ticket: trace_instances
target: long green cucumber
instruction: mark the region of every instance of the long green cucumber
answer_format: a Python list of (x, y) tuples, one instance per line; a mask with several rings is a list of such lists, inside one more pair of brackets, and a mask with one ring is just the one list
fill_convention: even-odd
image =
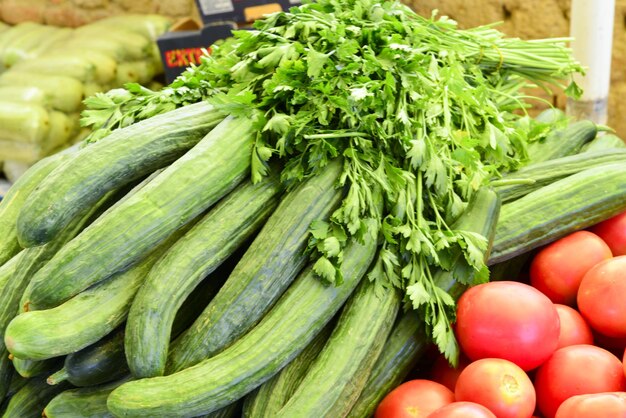
[(249, 173), (254, 133), (253, 120), (228, 117), (212, 130), (190, 151), (171, 165), (144, 187), (122, 204), (97, 220), (67, 245), (42, 269), (34, 276), (30, 302), (38, 309), (57, 306), (78, 293), (137, 262), (173, 232), (200, 214), (237, 186)]
[(58, 166), (70, 157), (70, 154), (56, 154), (56, 155), (46, 158), (33, 165), (29, 170), (15, 182), (4, 197), (0, 202), (0, 265), (2, 265), (21, 250), (17, 233), (17, 221), (20, 211), (25, 204), (26, 200), (40, 183)]
[(273, 175), (254, 185), (249, 181), (237, 188), (221, 201), (191, 230), (174, 245), (155, 265), (144, 282), (132, 304), (126, 326), (125, 350), (129, 366), (134, 377), (150, 377), (164, 374), (171, 333), (171, 329), (176, 313), (187, 297), (203, 278), (213, 271), (247, 240), (261, 226), (276, 207), (281, 186), (277, 175)]
[(362, 390), (391, 330), (400, 307), (399, 292), (394, 288), (385, 288), (373, 281), (363, 280), (345, 306), (334, 330), (320, 354), (315, 360), (303, 380), (289, 400), (276, 416), (277, 418), (316, 417), (345, 417), (358, 398)]
[[(124, 346), (124, 334), (125, 328), (123, 324), (116, 330), (99, 341), (79, 351), (68, 354), (65, 360), (64, 367), (60, 373), (55, 373), (49, 380), (49, 384), (56, 384), (66, 379), (74, 385), (79, 387), (96, 385), (108, 382), (122, 377), (130, 373), (126, 360)], [(209, 277), (197, 286), (178, 311), (172, 325), (171, 337), (176, 337), (192, 323), (202, 311), (208, 302), (215, 294), (232, 268), (229, 260), (221, 266)]]
[(14, 356), (35, 360), (43, 360), (75, 352), (99, 340), (108, 334), (125, 320), (136, 293), (155, 262), (188, 230), (188, 224), (175, 232), (156, 248), (143, 260), (126, 271), (118, 273), (113, 276), (78, 294), (55, 308), (25, 312), (14, 318), (6, 329), (4, 339), (8, 349)]
[(582, 146), (596, 137), (597, 133), (597, 127), (593, 122), (586, 120), (570, 123), (567, 127), (550, 132), (543, 141), (533, 143), (528, 146), (528, 153), (530, 161), (536, 163), (575, 154), (580, 150)]
[(581, 148), (581, 153), (594, 152), (602, 150), (613, 149), (621, 149), (626, 148), (626, 142), (621, 138), (613, 134), (606, 134), (604, 135), (600, 135), (587, 144)]
[(75, 158), (63, 164), (60, 168), (43, 180), (37, 190), (25, 204), (17, 220), (18, 237), (24, 248), (42, 244), (51, 240), (63, 229), (82, 211), (91, 206), (109, 191), (118, 188), (171, 163), (199, 142), (223, 117), (206, 103), (197, 103), (145, 120), (115, 131), (105, 138), (80, 150)]
[[(157, 170), (136, 184), (126, 186), (117, 191), (111, 191), (101, 200), (104, 201), (96, 206), (97, 212), (98, 214), (100, 211), (100, 207), (105, 207), (109, 201), (114, 202), (102, 213), (98, 216), (104, 216), (128, 199), (150, 182), (155, 177), (163, 170)], [(30, 294), (35, 283), (31, 280), (22, 295), (20, 302), (20, 308), (19, 313), (20, 313), (30, 310), (35, 307), (29, 305)]]
[(610, 164), (579, 172), (528, 194), (520, 199), (503, 205), (498, 224), (493, 249), (489, 261), (490, 265), (499, 263), (553, 241), (573, 232), (590, 226), (616, 215), (626, 209), (626, 164)]
[(59, 393), (72, 387), (67, 383), (56, 386), (47, 385), (45, 376), (38, 376), (28, 380), (26, 384), (16, 393), (12, 396), (2, 417), (3, 418), (40, 418), (47, 403)]
[(303, 351), (278, 373), (244, 398), (243, 413), (243, 418), (273, 418), (278, 412), (286, 403), (306, 375), (312, 364), (326, 343), (331, 332), (334, 324), (331, 322), (325, 327)]
[(343, 192), (334, 187), (341, 172), (341, 161), (333, 161), (322, 173), (305, 181), (283, 197), (280, 203), (257, 236), (220, 291), (190, 328), (173, 343), (167, 361), (166, 370), (168, 374), (189, 367), (221, 351), (246, 332), (257, 323), (290, 284), (308, 260), (305, 251), (311, 223), (318, 219), (326, 219), (340, 202)]
[(371, 417), (380, 401), (393, 389), (401, 383), (431, 346), (423, 330), (423, 322), (413, 310), (405, 313), (400, 313), (378, 359), (375, 364), (361, 393), (347, 416), (351, 418), (366, 418)]
[(368, 222), (371, 235), (365, 236), (363, 245), (352, 241), (345, 249), (341, 271), (344, 281), (340, 286), (327, 286), (318, 279), (310, 266), (305, 269), (273, 307), (254, 328), (222, 352), (194, 366), (168, 376), (148, 378), (126, 383), (114, 391), (108, 399), (108, 407), (116, 415), (122, 417), (186, 417), (209, 413), (219, 409), (239, 399), (275, 374), (301, 352), (332, 318), (354, 290), (367, 270), (375, 254), (377, 230), (375, 222)]
[[(74, 222), (54, 240), (44, 246), (29, 248), (24, 250), (14, 257), (16, 261), (14, 272), (5, 283), (0, 294), (0, 342), (0, 356), (6, 358), (8, 354), (4, 338), (7, 325), (17, 314), (19, 310), (20, 299), (26, 288), (34, 272), (38, 271), (52, 256), (84, 227), (101, 209), (108, 199), (108, 194)], [(7, 366), (3, 361), (0, 365), (0, 379), (4, 376)]]
[[(515, 172), (512, 172), (504, 176), (501, 181), (505, 184), (501, 186), (497, 186), (497, 180), (494, 187), (504, 203), (514, 200), (523, 196), (548, 184), (584, 170), (613, 163), (626, 163), (626, 149), (605, 149), (591, 152), (582, 153), (542, 162), (526, 166)], [(506, 184), (510, 180), (514, 182), (518, 180), (522, 180), (516, 184)], [(529, 182), (524, 183), (525, 179)]]
[(108, 397), (113, 390), (130, 379), (127, 377), (107, 384), (93, 387), (65, 390), (54, 397), (45, 407), (43, 411), (43, 417), (50, 418), (111, 418), (115, 417), (108, 410), (106, 402)]

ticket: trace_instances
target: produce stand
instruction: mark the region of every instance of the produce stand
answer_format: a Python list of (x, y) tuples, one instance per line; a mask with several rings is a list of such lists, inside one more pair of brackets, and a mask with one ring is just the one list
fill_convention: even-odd
[[(69, 30), (30, 23), (0, 27), (0, 55), (0, 141), (0, 153), (27, 165), (0, 201), (0, 411), (1, 417), (210, 417), (327, 418), (490, 417), (588, 418), (626, 415), (626, 303), (626, 143), (605, 123), (611, 50), (606, 31), (573, 44), (566, 38), (530, 40), (508, 37), (492, 25), (466, 29), (445, 15), (421, 16), (399, 1), (357, 0), (198, 2), (199, 16), (176, 21), (165, 16), (121, 15)], [(611, 15), (614, 2), (574, 2), (572, 34), (583, 38), (579, 24), (587, 14), (587, 29)], [(536, 89), (569, 96), (567, 112), (552, 107), (538, 113)], [(60, 38), (73, 54), (41, 48), (43, 33)], [(56, 115), (68, 126), (61, 139), (51, 140)], [(15, 154), (11, 149), (36, 145), (41, 153)], [(65, 79), (77, 89), (74, 100), (60, 83)], [(224, 28), (236, 28), (224, 39)]]

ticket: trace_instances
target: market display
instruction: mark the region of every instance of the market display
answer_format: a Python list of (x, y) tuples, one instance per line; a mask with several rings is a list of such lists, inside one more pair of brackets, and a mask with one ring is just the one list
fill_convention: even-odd
[[(427, 417), (531, 417), (537, 410), (546, 418), (559, 417), (601, 404), (625, 405), (626, 377), (622, 360), (626, 339), (621, 302), (626, 234), (626, 145), (605, 126), (570, 119), (552, 109), (533, 119), (526, 114), (531, 99), (524, 88), (562, 89), (575, 98), (580, 92), (571, 75), (584, 70), (572, 59), (564, 39), (525, 41), (506, 37), (490, 26), (462, 31), (448, 18), (422, 18), (396, 1), (320, 0), (257, 20), (254, 30), (243, 30), (211, 47), (211, 53), (167, 87), (154, 91), (135, 83), (87, 98), (81, 121), (91, 131), (82, 143), (37, 162), (12, 188), (0, 203), (0, 405), (4, 417), (161, 417), (369, 417), (382, 418)], [(78, 84), (106, 80), (106, 87), (150, 75), (151, 41), (164, 21), (138, 26), (139, 32), (117, 29), (134, 18), (117, 18), (75, 30), (86, 36), (64, 40), (78, 49), (87, 44), (115, 61), (115, 71), (92, 72), (73, 56), (71, 73)], [(0, 53), (12, 67), (0, 77), (14, 86), (29, 68), (43, 73), (36, 90), (63, 68), (63, 58), (50, 56), (50, 63)], [(440, 354), (431, 375), (402, 383), (435, 348)], [(21, 119), (35, 137), (47, 126), (23, 111)], [(604, 337), (621, 358), (600, 347)], [(36, 31), (37, 24), (0, 33)]]
[(155, 42), (157, 36), (166, 31), (170, 23), (169, 19), (156, 15), (130, 15), (104, 19), (76, 29), (63, 28), (28, 22), (5, 28), (0, 34), (0, 160), (31, 164), (55, 151), (81, 139), (79, 116), (84, 98), (132, 82), (146, 84), (162, 71), (159, 52)]

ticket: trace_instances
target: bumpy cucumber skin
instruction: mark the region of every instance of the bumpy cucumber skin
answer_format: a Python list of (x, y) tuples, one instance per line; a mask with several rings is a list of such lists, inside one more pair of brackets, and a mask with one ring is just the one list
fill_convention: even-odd
[(536, 142), (529, 145), (528, 150), (529, 159), (534, 163), (545, 161), (570, 155), (576, 154), (587, 143), (595, 138), (597, 134), (597, 126), (592, 122), (587, 120), (583, 120), (571, 124), (564, 128), (550, 132), (543, 142)]
[(175, 231), (203, 212), (228, 193), (249, 175), (254, 133), (252, 120), (227, 117), (193, 148), (121, 205), (100, 218), (67, 245), (43, 268), (34, 276), (30, 302), (37, 310), (56, 306), (78, 293), (137, 262)]
[(142, 261), (126, 271), (117, 274), (77, 295), (71, 299), (52, 309), (25, 312), (13, 319), (6, 329), (4, 339), (9, 351), (18, 357), (36, 360), (43, 360), (75, 352), (99, 340), (108, 334), (125, 320), (136, 293), (154, 264), (193, 224), (194, 220), (176, 231), (155, 249)]
[(128, 377), (104, 385), (86, 388), (66, 390), (60, 393), (51, 400), (46, 406), (43, 412), (43, 416), (47, 418), (111, 418), (115, 417), (107, 410), (106, 402), (109, 395), (114, 389), (129, 380)]
[(67, 383), (63, 383), (55, 386), (51, 386), (46, 383), (46, 378), (44, 375), (29, 379), (27, 383), (17, 392), (12, 396), (1, 418), (40, 418), (47, 403), (59, 393), (72, 387)]
[(503, 179), (513, 179), (534, 180), (533, 184), (519, 184), (494, 187), (504, 203), (512, 201), (553, 182), (584, 170), (613, 163), (619, 163), (626, 164), (626, 149), (603, 149), (564, 157), (526, 166), (519, 170), (511, 173), (503, 177)]
[(305, 248), (308, 240), (310, 223), (318, 219), (326, 219), (340, 202), (343, 192), (334, 187), (341, 171), (341, 161), (334, 161), (320, 174), (307, 180), (283, 197), (280, 203), (257, 236), (220, 291), (190, 328), (186, 331), (172, 344), (166, 366), (166, 373), (176, 372), (193, 365), (219, 352), (241, 336), (257, 323), (290, 284), (306, 262)]
[(108, 407), (118, 417), (190, 417), (215, 411), (239, 399), (271, 377), (298, 355), (331, 319), (354, 290), (367, 270), (375, 254), (377, 230), (374, 222), (368, 222), (372, 236), (366, 236), (363, 244), (351, 242), (344, 251), (344, 260), (341, 268), (344, 280), (341, 286), (327, 286), (321, 283), (310, 267), (305, 269), (275, 305), (253, 329), (221, 353), (185, 370), (168, 376), (149, 378), (127, 383), (114, 391), (108, 399)]
[(490, 266), (499, 263), (558, 239), (570, 233), (588, 227), (618, 214), (626, 208), (626, 164), (610, 164), (583, 171), (565, 178), (535, 191), (513, 202), (503, 205), (497, 227), (493, 250), (489, 259)]
[[(82, 387), (103, 384), (122, 377), (130, 373), (126, 360), (124, 347), (125, 329), (123, 325), (101, 340), (81, 350), (67, 355), (64, 366), (67, 373), (67, 380), (76, 386)], [(215, 294), (232, 268), (230, 258), (226, 263), (222, 264), (214, 273), (196, 287), (178, 311), (172, 325), (171, 335), (175, 338), (193, 322)]]
[(400, 306), (400, 295), (395, 288), (384, 288), (369, 280), (363, 280), (346, 304), (335, 328), (324, 348), (316, 359), (300, 384), (289, 400), (275, 418), (345, 417), (353, 406), (360, 394), (391, 330)]
[(306, 375), (312, 364), (326, 343), (333, 328), (333, 321), (326, 326), (304, 350), (285, 367), (281, 371), (245, 397), (243, 407), (243, 418), (273, 418), (286, 403)]
[(19, 214), (27, 199), (39, 184), (55, 169), (66, 160), (70, 158), (70, 154), (59, 154), (43, 159), (34, 165), (21, 177), (12, 186), (4, 197), (0, 202), (0, 265), (2, 265), (19, 252), (23, 248), (19, 245), (17, 230), (17, 221)]
[(405, 313), (400, 313), (392, 330), (369, 376), (368, 380), (359, 397), (347, 416), (351, 418), (366, 418), (371, 417), (381, 400), (393, 389), (401, 383), (431, 346), (423, 330), (423, 322), (413, 310)]
[(79, 151), (76, 158), (69, 160), (44, 179), (25, 204), (17, 219), (17, 229), (20, 242), (24, 248), (43, 244), (51, 240), (73, 220), (80, 212), (93, 205), (106, 193), (169, 164), (199, 142), (222, 118), (210, 105), (201, 102), (138, 122), (126, 128), (116, 130), (104, 139)]
[(261, 227), (278, 203), (278, 194), (281, 189), (278, 177), (274, 175), (255, 185), (249, 182), (244, 183), (219, 202), (199, 223), (175, 244), (155, 265), (142, 285), (132, 304), (126, 324), (125, 348), (127, 360), (134, 377), (150, 377), (163, 375), (168, 353), (172, 323), (176, 314), (186, 298), (203, 278), (218, 267), (257, 230)]

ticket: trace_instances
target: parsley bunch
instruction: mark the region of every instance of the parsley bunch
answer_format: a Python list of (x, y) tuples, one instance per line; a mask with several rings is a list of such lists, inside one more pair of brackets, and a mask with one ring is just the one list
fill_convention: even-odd
[[(165, 89), (156, 93), (133, 85), (89, 100), (83, 123), (97, 127), (92, 141), (114, 129), (191, 102), (207, 100), (226, 113), (249, 117), (255, 109), (261, 111), (252, 163), (252, 177), (256, 182), (266, 174), (269, 160), (278, 156), (283, 162), (282, 180), (289, 186), (321, 170), (332, 159), (343, 157), (343, 172), (339, 183), (348, 189), (344, 200), (329, 221), (312, 224), (310, 247), (315, 258), (314, 270), (325, 281), (339, 285), (342, 251), (350, 236), (361, 240), (367, 230), (366, 218), (377, 219), (381, 233), (378, 261), (368, 277), (382, 285), (400, 288), (413, 308), (421, 310), (439, 348), (452, 360), (457, 350), (450, 323), (454, 315), (454, 300), (432, 281), (436, 269), (450, 270), (453, 260), (461, 260), (478, 273), (477, 280), (487, 280), (488, 272), (483, 260), (487, 240), (478, 234), (451, 228), (474, 192), (493, 178), (526, 162), (526, 147), (537, 133), (524, 117), (528, 99), (521, 90), (530, 85), (565, 87), (562, 82), (583, 69), (572, 59), (563, 39), (525, 41), (505, 37), (491, 26), (459, 31), (455, 22), (444, 17), (423, 18), (397, 2), (370, 0), (322, 0), (271, 15), (256, 23), (253, 31), (234, 31), (234, 37), (214, 46), (201, 65), (191, 68)], [(573, 82), (566, 91), (575, 95), (579, 91)]]

